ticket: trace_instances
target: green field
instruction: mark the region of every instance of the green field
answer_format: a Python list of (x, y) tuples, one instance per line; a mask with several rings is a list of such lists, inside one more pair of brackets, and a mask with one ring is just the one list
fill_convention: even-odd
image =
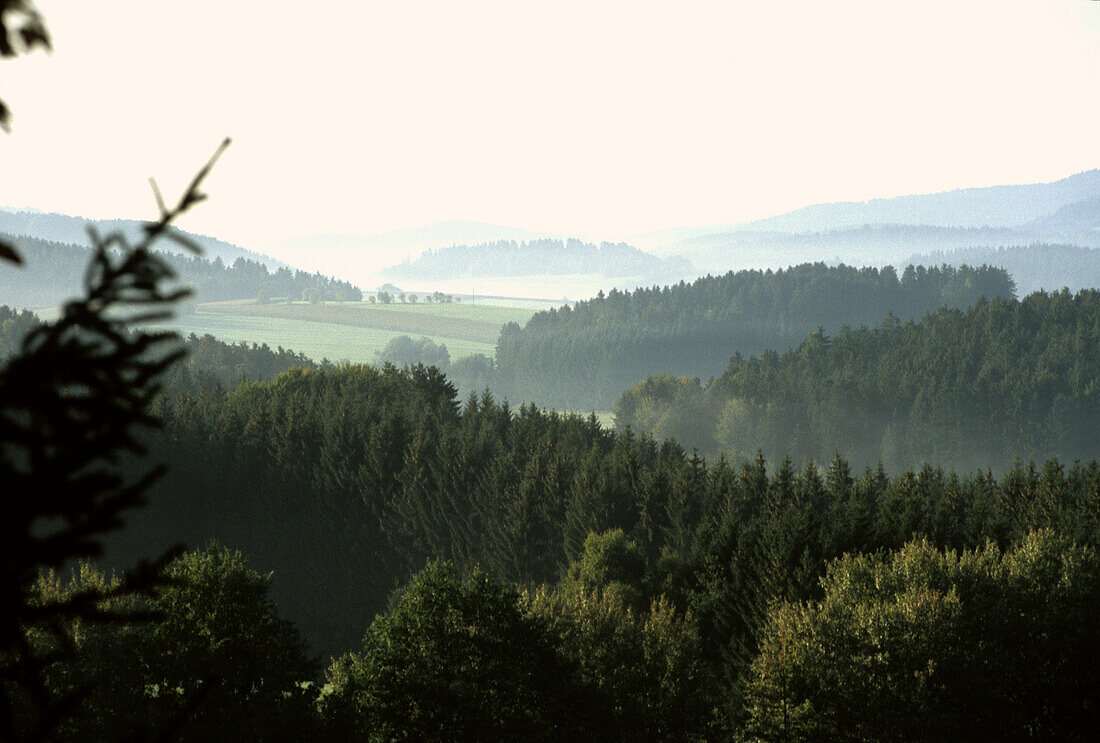
[(492, 357), (500, 328), (508, 321), (524, 324), (533, 313), (533, 309), (512, 306), (481, 304), (402, 304), (386, 305), (352, 302), (256, 304), (250, 301), (201, 304), (179, 316), (173, 324), (185, 334), (209, 334), (223, 341), (257, 343), (301, 352), (315, 360), (370, 362), (392, 338), (402, 335), (418, 338), (422, 336), (446, 345), (452, 360), (478, 353)]

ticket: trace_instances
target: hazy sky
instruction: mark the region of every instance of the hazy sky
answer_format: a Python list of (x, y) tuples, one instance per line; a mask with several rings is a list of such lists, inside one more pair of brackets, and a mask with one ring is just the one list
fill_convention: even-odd
[(846, 0), (781, 2), (485, 2), (210, 0), (39, 0), (57, 50), (0, 63), (0, 95), (14, 110), (15, 133), (0, 137), (0, 204), (96, 216), (153, 217), (148, 175), (174, 195), (226, 134), (236, 140), (208, 184), (211, 197), (184, 226), (260, 249), (271, 240), (315, 233), (369, 234), (458, 218), (610, 240), (661, 227), (737, 221), (765, 216), (812, 202), (867, 198), (967, 186), (1051, 180), (1100, 165), (1100, 3), (1088, 0)]

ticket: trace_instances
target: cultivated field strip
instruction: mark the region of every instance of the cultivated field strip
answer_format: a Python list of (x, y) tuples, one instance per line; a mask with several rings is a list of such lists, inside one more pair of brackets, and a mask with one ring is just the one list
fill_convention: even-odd
[(484, 344), (495, 344), (503, 324), (510, 320), (525, 322), (533, 312), (521, 308), (456, 305), (413, 305), (394, 307), (357, 302), (339, 303), (283, 303), (261, 304), (237, 302), (203, 304), (202, 309), (205, 313), (272, 318), (333, 324), (381, 330), (414, 336), (440, 337)]

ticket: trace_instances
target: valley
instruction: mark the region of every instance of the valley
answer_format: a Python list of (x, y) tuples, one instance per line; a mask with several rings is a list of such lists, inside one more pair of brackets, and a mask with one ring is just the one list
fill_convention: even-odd
[(299, 351), (316, 360), (326, 359), (335, 362), (371, 363), (393, 338), (403, 335), (428, 338), (437, 343), (446, 345), (453, 359), (480, 353), (492, 357), (501, 327), (508, 322), (526, 323), (535, 310), (503, 305), (461, 303), (441, 304), (372, 304), (365, 302), (329, 302), (313, 304), (308, 302), (258, 304), (249, 300), (199, 304), (179, 316), (173, 326), (185, 334), (210, 334), (224, 341), (265, 343)]

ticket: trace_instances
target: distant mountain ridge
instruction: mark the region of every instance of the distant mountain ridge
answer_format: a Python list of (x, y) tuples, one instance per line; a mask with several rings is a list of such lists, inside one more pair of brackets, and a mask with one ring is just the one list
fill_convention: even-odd
[(1018, 227), (1051, 213), (1064, 206), (1100, 195), (1100, 169), (1094, 169), (1048, 183), (967, 188), (931, 194), (911, 195), (860, 202), (843, 202), (808, 206), (786, 214), (755, 221), (745, 226), (751, 229), (768, 229), (792, 232), (816, 232), (868, 224), (906, 224), (964, 228), (1001, 227)]
[[(492, 293), (519, 292), (526, 296), (592, 295), (597, 289), (622, 288), (692, 279), (705, 273), (722, 274), (731, 270), (778, 268), (809, 262), (878, 266), (903, 265), (909, 257), (971, 249), (1049, 245), (1100, 248), (1100, 169), (1092, 169), (1049, 183), (991, 186), (853, 202), (816, 204), (751, 222), (671, 229), (613, 243), (580, 243), (588, 248), (571, 250), (559, 236), (520, 228), (457, 220), (370, 236), (323, 234), (285, 240), (269, 245), (267, 256), (208, 236), (181, 233), (205, 249), (205, 257), (231, 265), (238, 257), (262, 263), (273, 271), (292, 263), (296, 267), (342, 278), (363, 287), (377, 285), (382, 280), (440, 282), (440, 289), (456, 291), (444, 282), (486, 278), (569, 276), (577, 278), (566, 286), (493, 286)], [(93, 223), (102, 231), (120, 230), (132, 238), (140, 235), (144, 223), (136, 220), (98, 220), (0, 207), (0, 232), (59, 243), (86, 244), (86, 227)]]
[[(103, 235), (119, 231), (132, 241), (138, 241), (144, 234), (145, 221), (120, 219), (106, 220), (96, 220), (56, 213), (46, 213), (31, 209), (11, 209), (0, 206), (0, 232), (54, 243), (70, 245), (89, 245), (87, 228), (92, 224)], [(267, 255), (240, 247), (219, 239), (172, 228), (176, 232), (203, 249), (203, 257), (210, 261), (219, 258), (225, 263), (231, 265), (239, 258), (264, 264), (271, 271), (290, 267), (286, 264)], [(161, 241), (158, 247), (164, 251), (185, 252), (179, 245), (167, 239)]]
[(541, 275), (593, 274), (614, 279), (627, 277), (656, 282), (676, 280), (693, 271), (690, 261), (682, 258), (661, 259), (625, 243), (589, 243), (571, 238), (567, 240), (553, 239), (540, 239), (521, 242), (506, 240), (474, 245), (458, 245), (426, 251), (414, 260), (408, 260), (384, 270), (381, 275), (396, 281), (437, 281), (461, 278), (506, 277)]
[[(216, 256), (212, 259), (162, 250), (159, 243), (154, 249), (166, 253), (165, 258), (180, 280), (172, 286), (190, 287), (194, 292), (193, 301), (204, 302), (248, 299), (265, 302), (277, 297), (285, 301), (302, 299), (317, 300), (356, 301), (362, 298), (362, 291), (346, 282), (284, 267), (271, 271), (262, 262), (241, 256), (229, 263)], [(56, 307), (73, 296), (81, 286), (92, 252), (88, 245), (64, 244), (21, 235), (11, 235), (0, 231), (0, 241), (12, 244), (24, 258), (24, 265), (0, 270), (0, 304), (26, 308), (43, 308)], [(194, 307), (189, 300), (180, 311), (188, 311)], [(163, 247), (171, 247), (165, 240)]]
[(1053, 213), (1036, 219), (1024, 226), (1024, 230), (1039, 237), (1050, 240), (1071, 238), (1074, 244), (1095, 246), (1100, 245), (1100, 195), (1066, 205)]
[(1100, 169), (1091, 169), (1053, 182), (955, 189), (943, 192), (874, 199), (862, 202), (837, 202), (813, 204), (785, 213), (748, 222), (671, 229), (639, 235), (633, 242), (662, 254), (670, 247), (701, 236), (746, 232), (818, 233), (872, 225), (897, 224), (933, 226), (951, 228), (1017, 228), (1049, 215), (1066, 206), (1100, 196)]
[(435, 250), (457, 245), (488, 243), (504, 240), (532, 240), (549, 237), (546, 233), (518, 228), (461, 220), (452, 220), (418, 227), (369, 236), (334, 234), (311, 235), (280, 241), (267, 246), (270, 251), (280, 256), (301, 256), (300, 261), (305, 268), (344, 276), (363, 285), (372, 283), (378, 272), (404, 259), (411, 259), (428, 250)]
[(974, 248), (989, 248), (1051, 244), (1100, 248), (1100, 170), (1090, 170), (1053, 183), (969, 189), (856, 203), (818, 204), (783, 215), (709, 232), (697, 227), (680, 234), (679, 240), (654, 251), (661, 255), (684, 255), (701, 269), (714, 272), (737, 268), (759, 268), (789, 265), (810, 259), (871, 265), (903, 264), (910, 255)]

